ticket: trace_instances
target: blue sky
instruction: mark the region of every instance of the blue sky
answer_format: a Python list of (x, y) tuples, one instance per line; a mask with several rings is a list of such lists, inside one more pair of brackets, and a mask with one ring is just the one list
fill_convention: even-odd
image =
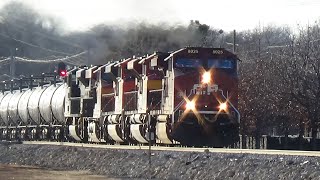
[[(180, 0), (15, 0), (26, 3), (43, 13), (57, 17), (64, 23), (66, 29), (75, 30), (84, 30), (95, 24), (102, 23), (120, 23), (146, 21), (150, 23), (154, 23), (165, 22), (171, 24), (186, 24), (192, 19), (208, 24), (213, 27), (223, 29), (227, 31), (234, 29), (240, 30), (256, 28), (258, 25), (265, 26), (270, 24), (281, 25), (287, 25), (295, 28), (297, 24), (304, 25), (311, 24), (320, 19), (320, 1), (316, 0), (223, 0), (198, 0), (194, 1)], [(0, 7), (9, 2), (14, 0), (0, 0)]]

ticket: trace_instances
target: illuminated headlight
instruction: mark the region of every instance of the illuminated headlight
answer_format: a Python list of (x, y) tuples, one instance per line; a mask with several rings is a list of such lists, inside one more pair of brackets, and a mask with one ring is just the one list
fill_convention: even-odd
[(219, 108), (221, 112), (222, 110), (225, 111), (227, 110), (227, 106), (228, 107), (226, 102), (224, 103), (220, 103)]
[(206, 84), (210, 83), (211, 79), (211, 73), (209, 72), (204, 72), (202, 76), (202, 83), (205, 84)]
[(188, 101), (186, 104), (186, 110), (191, 110), (195, 109), (195, 102), (191, 101)]

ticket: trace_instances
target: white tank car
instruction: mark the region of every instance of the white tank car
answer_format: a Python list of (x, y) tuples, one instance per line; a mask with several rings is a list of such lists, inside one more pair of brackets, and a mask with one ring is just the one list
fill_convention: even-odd
[(37, 124), (39, 125), (41, 120), (39, 108), (39, 101), (43, 92), (45, 91), (48, 86), (45, 86), (41, 87), (36, 87), (33, 91), (29, 99), (28, 104), (28, 110), (31, 120), (32, 120)]
[(10, 120), (16, 124), (19, 122), (20, 118), (18, 112), (18, 104), (21, 97), (24, 93), (26, 91), (24, 91), (17, 90), (13, 92), (13, 95), (9, 102), (8, 107), (8, 113)]
[(65, 83), (60, 85), (58, 85), (56, 90), (52, 96), (51, 105), (53, 115), (55, 118), (59, 123), (65, 124), (64, 109), (65, 98), (66, 92), (67, 87)]
[(64, 85), (60, 84), (55, 84), (57, 85), (52, 85), (46, 88), (46, 89), (42, 94), (39, 101), (39, 107), (40, 113), (42, 117), (47, 123), (51, 123), (53, 121), (53, 117), (59, 121), (59, 122), (63, 121), (64, 117), (63, 115), (64, 109), (64, 94), (65, 92)]
[(51, 85), (45, 89), (41, 95), (39, 99), (39, 111), (41, 115), (41, 116), (45, 122), (50, 123), (51, 123), (53, 119), (51, 107), (51, 103), (52, 97), (54, 93), (58, 86), (56, 85)]
[[(2, 99), (5, 97), (5, 96), (8, 93), (4, 92), (4, 93), (0, 93), (0, 106), (1, 106)], [(2, 119), (2, 115), (1, 115), (1, 109), (0, 109), (0, 124), (2, 124), (4, 123)], [(1, 107), (0, 107), (1, 108)]]
[(29, 119), (28, 104), (29, 100), (31, 95), (32, 95), (33, 91), (32, 89), (29, 89), (25, 91), (22, 95), (18, 103), (18, 110), (19, 116), (21, 119), (23, 123), (24, 121), (24, 125), (28, 125), (28, 122), (30, 118)]
[(1, 101), (0, 106), (0, 114), (2, 121), (5, 125), (9, 125), (8, 106), (10, 101), (13, 96), (14, 93), (8, 92), (10, 93), (6, 93), (4, 97)]

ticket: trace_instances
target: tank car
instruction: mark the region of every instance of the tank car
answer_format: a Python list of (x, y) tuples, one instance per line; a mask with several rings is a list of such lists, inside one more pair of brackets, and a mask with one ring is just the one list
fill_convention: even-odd
[[(12, 140), (53, 139), (62, 140), (66, 133), (64, 119), (64, 99), (65, 95), (64, 93), (65, 85), (60, 82), (56, 82), (55, 76), (41, 75), (43, 76), (17, 79), (7, 82), (3, 82), (4, 87), (0, 95), (0, 111), (1, 119), (0, 121), (1, 125), (0, 129), (1, 133), (1, 139)], [(35, 82), (39, 83), (38, 85), (34, 85)]]

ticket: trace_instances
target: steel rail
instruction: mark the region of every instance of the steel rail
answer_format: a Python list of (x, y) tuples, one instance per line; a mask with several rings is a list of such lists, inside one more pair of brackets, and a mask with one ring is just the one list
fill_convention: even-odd
[[(151, 150), (154, 151), (167, 151), (186, 152), (190, 152), (217, 153), (221, 153), (244, 154), (251, 154), (270, 155), (274, 155), (297, 156), (307, 156), (320, 157), (320, 151), (308, 151), (286, 150), (277, 150), (255, 149), (238, 149), (216, 148), (204, 148), (182, 147), (173, 147), (155, 146), (151, 146)], [(110, 149), (133, 150), (148, 150), (150, 146), (146, 145), (136, 145), (132, 146), (128, 145), (118, 145), (96, 144), (79, 143), (63, 142), (58, 142), (38, 141), (23, 141), (22, 144), (37, 145), (44, 145), (67, 146), (76, 147), (97, 148)]]

